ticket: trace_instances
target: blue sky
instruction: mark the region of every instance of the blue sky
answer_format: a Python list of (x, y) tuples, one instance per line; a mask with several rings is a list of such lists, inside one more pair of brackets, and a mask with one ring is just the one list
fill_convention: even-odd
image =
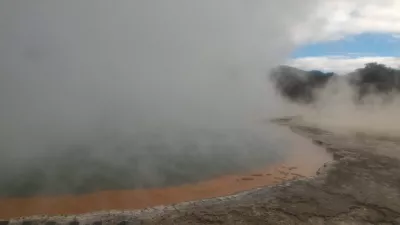
[(327, 71), (331, 71), (344, 74), (361, 67), (370, 62), (377, 62), (393, 67), (400, 68), (400, 0), (336, 0), (334, 1), (324, 1), (317, 14), (313, 15), (304, 26), (301, 26), (295, 33), (299, 39), (299, 47), (292, 54), (289, 58), (286, 64), (307, 70), (316, 69)]
[(310, 57), (333, 56), (342, 56), (346, 55), (350, 57), (373, 56), (381, 56), (400, 57), (400, 36), (392, 34), (368, 33), (358, 34), (360, 35), (350, 36), (339, 40), (333, 41), (327, 41), (310, 44), (299, 48), (292, 54), (292, 58)]
[(335, 40), (327, 40), (317, 41), (310, 44), (303, 45), (293, 52), (287, 64), (301, 69), (310, 70), (316, 69), (328, 72), (335, 72), (341, 74), (345, 74), (358, 68), (363, 67), (366, 63), (373, 62), (381, 63), (396, 68), (400, 68), (400, 35), (397, 33), (382, 33), (365, 32), (355, 35), (348, 35), (342, 38)]

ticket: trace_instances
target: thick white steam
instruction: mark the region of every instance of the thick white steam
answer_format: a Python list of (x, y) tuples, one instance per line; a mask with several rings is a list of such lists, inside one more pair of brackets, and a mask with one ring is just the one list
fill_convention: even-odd
[[(22, 158), (34, 161), (72, 145), (89, 145), (107, 160), (114, 161), (122, 157), (113, 151), (114, 146), (135, 139), (150, 143), (160, 139), (177, 146), (183, 145), (185, 137), (192, 139), (200, 146), (206, 146), (209, 138), (202, 139), (199, 135), (189, 136), (193, 130), (205, 130), (232, 136), (226, 140), (230, 146), (246, 150), (243, 140), (246, 135), (237, 135), (237, 130), (254, 131), (267, 142), (276, 138), (277, 131), (258, 127), (265, 126), (260, 121), (280, 111), (280, 104), (268, 82), (268, 70), (284, 61), (294, 47), (293, 31), (316, 7), (317, 0), (114, 0), (11, 0), (0, 2), (0, 146), (2, 158), (17, 157), (16, 161), (9, 160), (3, 163), (22, 164)], [(155, 177), (148, 165), (143, 171)], [(264, 148), (274, 149), (273, 143), (269, 142)]]

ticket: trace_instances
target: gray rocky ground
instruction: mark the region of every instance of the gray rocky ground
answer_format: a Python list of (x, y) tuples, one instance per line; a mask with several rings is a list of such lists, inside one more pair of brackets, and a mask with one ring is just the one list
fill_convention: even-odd
[(167, 206), (135, 211), (119, 211), (103, 212), (73, 216), (62, 216), (52, 217), (40, 216), (28, 218), (20, 218), (7, 221), (1, 221), (0, 225), (13, 224), (21, 224), (25, 225), (36, 224), (69, 224), (73, 225), (84, 224), (91, 224), (95, 225), (108, 224), (132, 225), (137, 224), (225, 224), (229, 225), (238, 224), (327, 224), (331, 225), (342, 224), (377, 224), (381, 225), (400, 224), (400, 138), (372, 135), (361, 133), (344, 135), (327, 131), (299, 123), (289, 118), (274, 121), (281, 124), (289, 126), (294, 132), (311, 139), (317, 144), (324, 146), (326, 150), (333, 154), (334, 161), (321, 165), (316, 176), (309, 178), (298, 178), (275, 186), (256, 189), (230, 196)]

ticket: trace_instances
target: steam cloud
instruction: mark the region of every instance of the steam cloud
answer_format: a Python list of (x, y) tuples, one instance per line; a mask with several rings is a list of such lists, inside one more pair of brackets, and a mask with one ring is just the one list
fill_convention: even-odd
[[(378, 93), (372, 93), (364, 97), (362, 104), (356, 102), (357, 91), (355, 87), (350, 85), (346, 80), (346, 76), (342, 76), (329, 82), (326, 87), (316, 91), (317, 99), (315, 103), (312, 107), (308, 107), (298, 106), (298, 111), (306, 122), (338, 132), (354, 134), (354, 132), (372, 135), (393, 136), (400, 136), (400, 123), (397, 118), (400, 112), (400, 97), (397, 92), (387, 93), (383, 95)], [(392, 100), (388, 101), (389, 97)]]
[[(77, 158), (86, 156), (100, 158), (110, 164), (120, 164), (141, 145), (161, 142), (164, 153), (180, 155), (185, 143), (189, 142), (205, 153), (217, 151), (209, 147), (217, 135), (228, 136), (222, 141), (230, 151), (238, 151), (243, 158), (247, 149), (257, 148), (257, 152), (272, 151), (277, 148), (276, 133), (259, 122), (264, 118), (281, 113), (282, 107), (268, 83), (267, 74), (269, 69), (281, 63), (294, 47), (291, 30), (314, 9), (317, 1), (307, 0), (254, 0), (250, 1), (232, 0), (203, 0), (199, 1), (177, 0), (85, 0), (56, 1), (52, 0), (15, 0), (0, 2), (0, 155), (2, 167), (17, 171), (37, 162), (47, 162), (41, 168), (48, 166), (56, 159), (72, 160), (75, 156), (71, 153), (62, 156), (62, 150), (76, 145), (85, 146), (96, 151), (87, 153), (79, 147)], [(152, 166), (163, 158), (143, 160), (138, 167), (153, 183), (163, 178)], [(1, 171), (2, 177), (12, 177), (8, 169)], [(258, 141), (262, 140), (263, 145), (246, 136), (257, 134)], [(75, 177), (82, 176), (88, 171), (76, 171)], [(206, 131), (207, 135), (201, 136), (198, 131)], [(51, 173), (46, 169), (41, 169), (40, 173)]]

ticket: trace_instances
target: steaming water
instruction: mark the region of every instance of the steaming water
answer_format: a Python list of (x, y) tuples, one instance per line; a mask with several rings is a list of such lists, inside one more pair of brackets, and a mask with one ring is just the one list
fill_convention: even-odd
[[(286, 137), (282, 141), (286, 142), (289, 151), (280, 152), (279, 156), (284, 156), (283, 162), (277, 162), (270, 165), (271, 161), (265, 162), (269, 165), (263, 165), (259, 168), (249, 171), (249, 167), (256, 166), (246, 162), (245, 169), (237, 173), (217, 177), (194, 183), (187, 183), (177, 186), (146, 189), (112, 190), (79, 195), (45, 196), (9, 198), (3, 198), (0, 202), (0, 218), (9, 218), (42, 214), (50, 215), (69, 214), (78, 214), (96, 211), (107, 210), (116, 210), (137, 209), (155, 206), (215, 197), (224, 196), (262, 186), (277, 184), (285, 180), (291, 179), (297, 177), (299, 173), (304, 176), (312, 176), (322, 164), (332, 159), (330, 155), (320, 147), (315, 145), (309, 140), (288, 132)], [(216, 172), (227, 172), (230, 168), (225, 168), (217, 167)], [(210, 158), (209, 163), (216, 162)], [(197, 174), (202, 173), (200, 169)], [(281, 131), (278, 127), (277, 132)], [(280, 142), (275, 141), (276, 144)]]
[(274, 1), (210, 0), (195, 1), (179, 0), (123, 0), (115, 1), (101, 0), (71, 1), (29, 0), (0, 1), (0, 196), (28, 196), (44, 194), (84, 193), (98, 190), (142, 188), (173, 185), (205, 179), (222, 174), (245, 170), (277, 160), (286, 148), (279, 135), (286, 135), (259, 121), (280, 111), (280, 105), (268, 83), (267, 74), (269, 69), (281, 63), (294, 47), (293, 30), (316, 6), (314, 0), (279, 0)]
[(45, 154), (26, 164), (19, 164), (18, 159), (2, 158), (2, 172), (0, 178), (0, 196), (24, 196), (64, 194), (70, 193), (79, 194), (95, 191), (163, 187), (195, 182), (226, 174), (246, 171), (265, 166), (283, 159), (285, 151), (277, 152), (277, 149), (285, 149), (282, 140), (268, 138), (268, 133), (256, 133), (252, 131), (240, 130), (227, 132), (222, 131), (193, 130), (180, 133), (175, 137), (166, 139), (159, 135), (152, 133), (139, 134), (125, 139), (114, 133), (95, 142), (99, 144), (94, 146), (89, 143), (77, 143), (66, 148), (52, 149)]

